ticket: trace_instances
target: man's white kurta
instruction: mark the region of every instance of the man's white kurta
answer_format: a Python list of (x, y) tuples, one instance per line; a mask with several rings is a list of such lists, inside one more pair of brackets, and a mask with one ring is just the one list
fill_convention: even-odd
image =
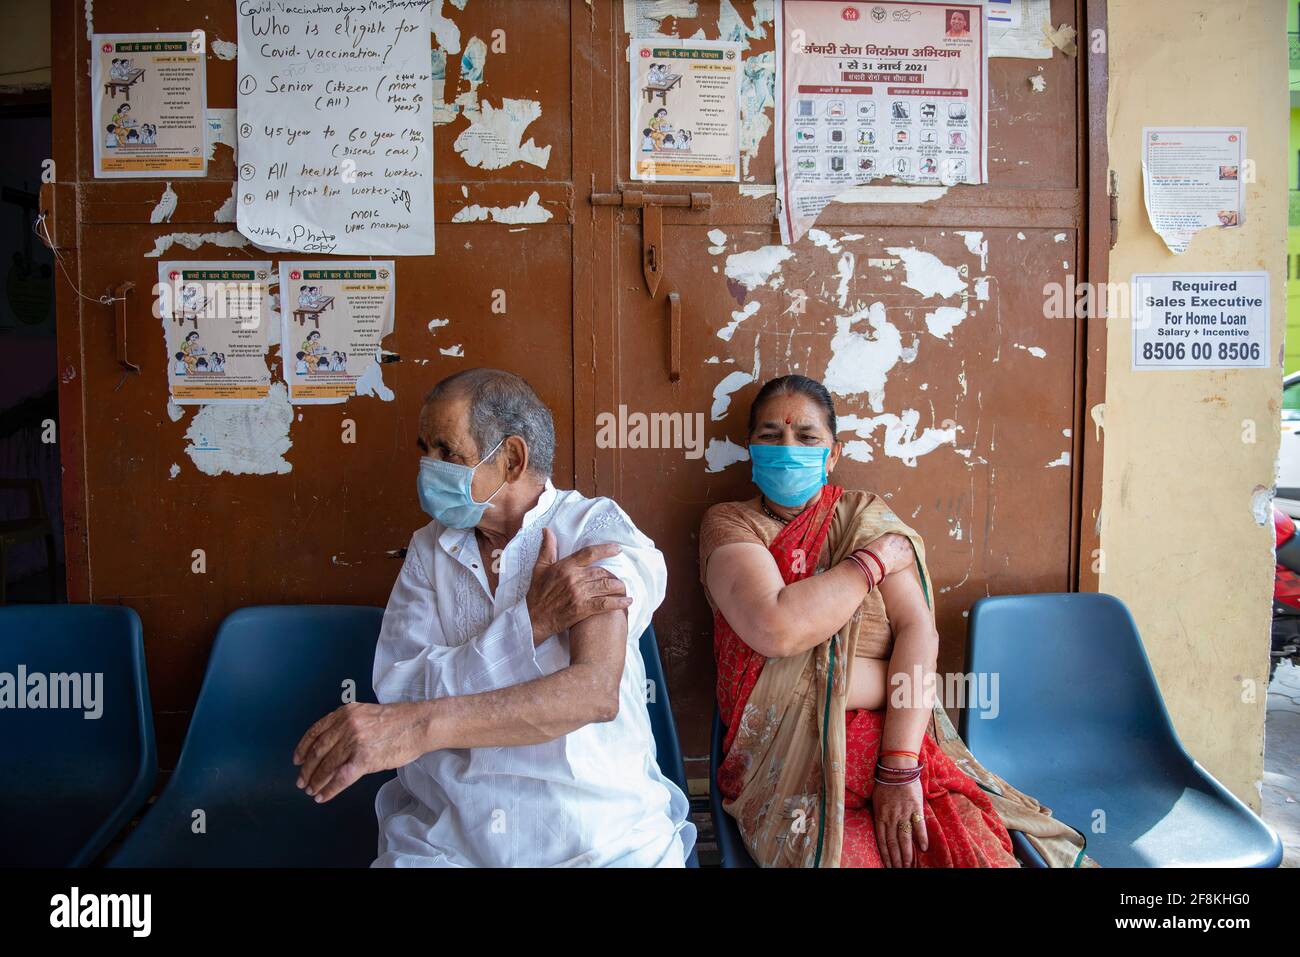
[(665, 595), (666, 571), (662, 555), (613, 501), (555, 489), (548, 480), (542, 496), (499, 558), (499, 585), (492, 597), (473, 530), (448, 529), (434, 520), (415, 533), (385, 612), (372, 679), (379, 702), (425, 700), (501, 689), (553, 673), (569, 665), (568, 633), (563, 632), (534, 647), (526, 597), (545, 526), (555, 534), (559, 558), (589, 545), (611, 542), (622, 546), (621, 554), (598, 562), (620, 578), (632, 600), (618, 716), (612, 721), (590, 724), (548, 743), (527, 746), (439, 750), (406, 765), (378, 793), (379, 853), (375, 866), (682, 866), (696, 840), (685, 794), (658, 769), (646, 703), (645, 672), (637, 642)]

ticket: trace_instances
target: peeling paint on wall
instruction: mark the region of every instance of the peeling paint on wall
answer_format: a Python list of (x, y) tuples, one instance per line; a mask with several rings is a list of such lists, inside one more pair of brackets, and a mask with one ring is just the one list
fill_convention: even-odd
[(981, 271), (987, 271), (988, 243), (981, 231), (969, 231), (957, 230), (956, 235), (963, 237), (967, 250), (972, 253), (979, 256), (981, 263), (980, 267)]
[[(823, 377), (823, 383), (834, 395), (855, 395), (866, 393), (873, 411), (882, 412), (886, 376), (902, 357), (901, 333), (887, 319), (884, 304), (878, 301), (852, 314), (835, 318), (836, 332), (831, 341), (832, 355)], [(854, 331), (853, 326), (865, 317), (874, 332), (874, 336)]]
[(792, 250), (782, 245), (769, 245), (754, 250), (728, 255), (725, 267), (725, 273), (727, 277), (742, 285), (746, 290), (751, 291), (767, 282), (780, 271), (782, 263), (794, 255)]
[(236, 208), (236, 199), (238, 188), (238, 182), (232, 182), (231, 187), (231, 194), (223, 204), (214, 213), (214, 222), (221, 223), (232, 223), (236, 222), (237, 209)]
[(926, 314), (925, 321), (930, 334), (941, 339), (946, 338), (956, 326), (960, 324), (966, 316), (965, 309), (960, 307), (941, 306), (934, 311)]
[(484, 101), (479, 108), (465, 110), (464, 114), (471, 124), (455, 140), (453, 147), (469, 166), (484, 169), (501, 169), (518, 162), (529, 163), (544, 169), (548, 166), (551, 146), (539, 147), (531, 137), (525, 142), (521, 142), (526, 128), (542, 115), (541, 105), (537, 101), (505, 98), (500, 108), (493, 107), (490, 102)]
[(1262, 526), (1269, 524), (1272, 519), (1272, 511), (1274, 494), (1272, 489), (1261, 485), (1256, 485), (1252, 492), (1251, 503), (1252, 515), (1257, 525)]
[(440, 348), (440, 353), (445, 356), (452, 357), (464, 357), (463, 344), (457, 344), (447, 348)]
[(220, 60), (225, 61), (231, 61), (236, 59), (237, 55), (237, 43), (228, 41), (219, 38), (212, 41), (211, 46), (212, 53)]
[(907, 275), (903, 285), (918, 292), (925, 298), (936, 296), (947, 298), (967, 289), (967, 283), (956, 268), (945, 264), (935, 254), (909, 247), (887, 247), (886, 252), (901, 258)]
[(749, 454), (747, 449), (724, 437), (720, 439), (714, 438), (710, 439), (705, 452), (705, 458), (707, 465), (706, 471), (711, 473), (720, 472), (735, 463), (749, 461)]
[(713, 402), (711, 410), (711, 420), (716, 421), (724, 419), (728, 414), (732, 394), (748, 385), (754, 381), (754, 377), (743, 371), (733, 371), (721, 380), (713, 389)]
[(381, 364), (378, 353), (375, 359), (356, 380), (355, 387), (355, 395), (360, 396), (375, 395), (383, 401), (390, 402), (396, 397), (392, 390), (384, 384)]
[(509, 224), (545, 222), (553, 218), (552, 213), (540, 205), (538, 192), (534, 191), (527, 200), (513, 206), (503, 207), (486, 207), (475, 205), (464, 207), (453, 216), (453, 221), (458, 223), (484, 221), (490, 219), (495, 222)]
[(725, 326), (717, 331), (717, 337), (726, 341), (731, 341), (738, 326), (757, 312), (760, 306), (759, 301), (750, 301), (741, 310), (733, 311), (731, 321)]
[(209, 405), (202, 406), (185, 433), (189, 444), (185, 450), (198, 469), (206, 475), (285, 474), (293, 469), (283, 456), (293, 446), (288, 432), (294, 415), (284, 382), (274, 382), (266, 400), (257, 403)]
[(164, 190), (158, 202), (150, 213), (150, 223), (170, 222), (171, 218), (175, 211), (178, 201), (178, 195), (172, 188), (170, 181), (165, 184)]
[(949, 191), (947, 186), (935, 186), (883, 185), (857, 185), (836, 196), (834, 202), (848, 204), (902, 203), (907, 204), (922, 203), (942, 198)]
[(927, 454), (944, 445), (955, 445), (958, 427), (939, 429), (928, 427), (917, 435), (920, 412), (909, 408), (900, 415), (888, 413), (866, 418), (855, 415), (842, 416), (838, 422), (840, 432), (853, 432), (861, 441), (845, 442), (845, 454), (856, 461), (869, 462), (873, 459), (872, 444), (867, 441), (878, 428), (885, 428), (884, 455), (900, 460), (909, 467), (915, 467), (920, 456)]
[(772, 127), (775, 104), (775, 51), (768, 51), (762, 54), (745, 58), (743, 64), (739, 90), (740, 102), (740, 129), (739, 146), (741, 154), (742, 177), (748, 178), (750, 162), (758, 153), (760, 145)]
[(457, 54), (461, 52), (461, 44), (459, 27), (452, 21), (442, 14), (443, 0), (432, 0), (432, 31), (438, 46), (448, 53)]
[(1064, 450), (1058, 458), (1047, 464), (1046, 468), (1061, 467), (1068, 467), (1070, 463), (1070, 453)]
[(194, 232), (181, 232), (168, 234), (156, 238), (154, 248), (145, 254), (145, 258), (157, 258), (171, 249), (173, 245), (178, 245), (190, 250), (195, 250), (205, 244), (228, 248), (245, 248), (252, 244), (240, 232), (232, 231), (198, 233)]
[(229, 108), (208, 108), (205, 113), (207, 128), (207, 156), (209, 160), (215, 159), (217, 145), (224, 145), (232, 151), (232, 157), (237, 156), (236, 135), (236, 110)]

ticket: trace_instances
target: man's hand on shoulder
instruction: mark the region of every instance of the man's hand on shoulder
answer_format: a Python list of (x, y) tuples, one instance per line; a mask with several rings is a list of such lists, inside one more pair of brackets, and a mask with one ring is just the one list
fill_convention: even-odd
[(616, 610), (626, 610), (632, 603), (622, 582), (607, 570), (592, 563), (618, 554), (622, 549), (616, 544), (599, 544), (586, 547), (563, 559), (557, 559), (556, 539), (550, 528), (544, 528), (542, 542), (526, 599), (536, 645), (590, 617)]

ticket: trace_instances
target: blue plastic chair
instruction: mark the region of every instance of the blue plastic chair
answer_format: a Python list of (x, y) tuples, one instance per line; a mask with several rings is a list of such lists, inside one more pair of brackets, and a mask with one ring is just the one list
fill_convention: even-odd
[(710, 765), (710, 808), (715, 837), (723, 868), (752, 868), (757, 866), (748, 853), (734, 818), (723, 809), (723, 799), (717, 785), (717, 772), (723, 757), (723, 746), (726, 730), (715, 705), (711, 730)]
[[(1080, 593), (992, 597), (976, 601), (971, 613), (967, 667), (975, 675), (998, 675), (997, 714), (987, 719), (968, 706), (961, 719), (962, 737), (981, 763), (1053, 810), (1054, 815), (1082, 832), (1088, 839), (1087, 853), (1103, 866), (1270, 867), (1280, 864), (1283, 849), (1276, 833), (1187, 754), (1172, 726), (1133, 619), (1122, 602), (1111, 595)], [(1104, 814), (1104, 832), (1092, 831), (1097, 812)]]
[[(366, 867), (377, 854), (376, 792), (393, 773), (367, 775), (326, 804), (318, 805), (297, 788), (292, 752), (305, 730), (342, 703), (344, 682), (353, 682), (356, 701), (375, 702), (370, 678), (383, 612), (381, 608), (338, 605), (254, 606), (233, 612), (220, 626), (176, 770), (158, 799), (110, 862), (110, 866), (249, 866)], [(204, 813), (206, 833), (192, 832), (197, 810)]]
[(27, 675), (103, 675), (95, 708), (103, 710), (98, 718), (87, 718), (84, 697), (80, 708), (4, 709), (0, 720), (0, 866), (84, 866), (92, 862), (143, 805), (154, 787), (157, 763), (140, 619), (132, 609), (119, 606), (73, 605), (0, 606), (0, 671), (18, 678), (20, 666)]
[[(658, 650), (655, 632), (652, 624), (644, 631), (639, 640), (639, 647), (644, 666), (647, 681), (654, 690), (654, 699), (647, 702), (657, 761), (662, 773), (676, 784), (689, 801), (689, 793), (683, 759), (672, 713), (667, 686)], [(695, 868), (699, 866), (697, 849), (693, 848), (686, 863), (687, 867)]]

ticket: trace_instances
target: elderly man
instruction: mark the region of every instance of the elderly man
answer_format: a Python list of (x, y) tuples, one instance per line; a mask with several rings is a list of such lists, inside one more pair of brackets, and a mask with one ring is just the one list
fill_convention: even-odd
[(399, 775), (378, 793), (379, 854), (374, 866), (682, 866), (696, 839), (685, 796), (657, 767), (645, 696), (645, 673), (636, 642), (664, 596), (666, 575), (663, 556), (613, 501), (556, 489), (550, 481), (556, 440), (550, 412), (523, 378), (503, 371), (475, 368), (444, 379), (428, 394), (419, 420), (419, 499), (432, 521), (414, 534), (385, 613), (372, 678), (380, 705), (352, 704), (336, 710), (311, 727), (294, 751), (301, 786), (317, 801), (327, 801), (366, 773), (397, 767)]

